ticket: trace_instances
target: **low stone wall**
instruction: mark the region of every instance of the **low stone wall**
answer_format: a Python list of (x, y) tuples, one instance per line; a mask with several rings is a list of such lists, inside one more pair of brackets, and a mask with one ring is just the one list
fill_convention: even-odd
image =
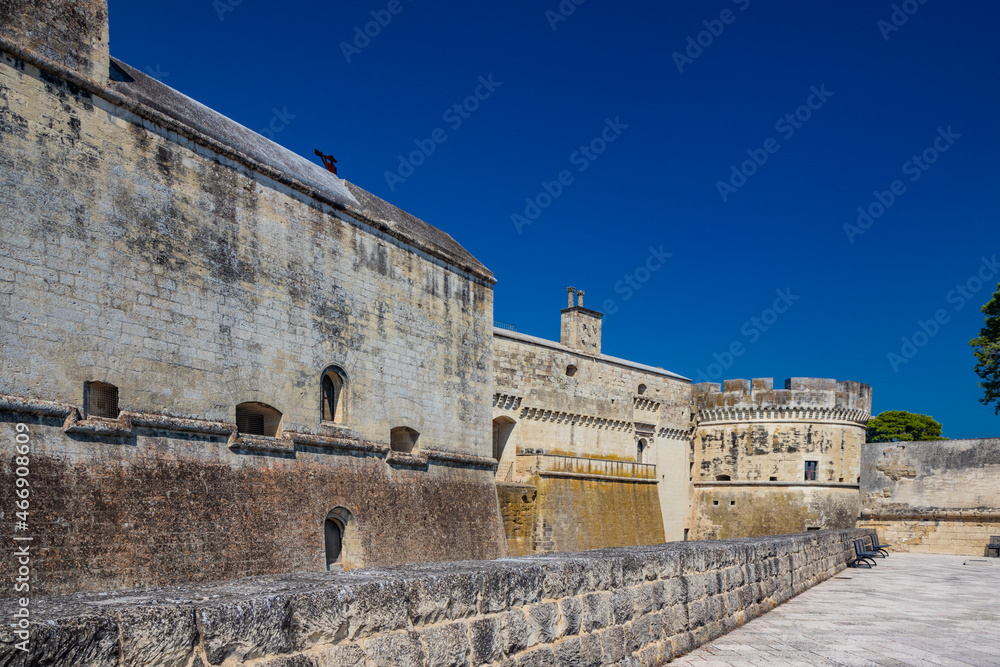
[(881, 539), (902, 551), (983, 556), (991, 535), (1000, 535), (1000, 438), (964, 440), (882, 443), (868, 443), (863, 446), (861, 472), (862, 510), (858, 528), (878, 531)]
[[(674, 543), (572, 554), (405, 566), (338, 573), (309, 573), (106, 595), (86, 594), (30, 600), (27, 640), (14, 634), (8, 619), (0, 633), (0, 665), (178, 666), (254, 664), (259, 667), (360, 667), (364, 665), (426, 665), (430, 667), (496, 664), (524, 667), (548, 665), (613, 665), (629, 658), (636, 664), (656, 666), (736, 627), (842, 570), (852, 554), (850, 541), (859, 531), (842, 530), (713, 542)], [(0, 602), (0, 617), (13, 619), (18, 606), (10, 600)], [(25, 640), (26, 653), (15, 646)]]

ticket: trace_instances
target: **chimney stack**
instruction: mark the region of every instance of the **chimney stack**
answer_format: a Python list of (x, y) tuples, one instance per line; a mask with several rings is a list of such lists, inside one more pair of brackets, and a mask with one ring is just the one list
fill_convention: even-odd
[(563, 345), (577, 351), (594, 356), (599, 356), (601, 352), (601, 322), (604, 315), (600, 312), (588, 309), (583, 306), (584, 290), (577, 290), (572, 287), (567, 287), (568, 307), (561, 311), (561, 336), (560, 340)]
[(21, 46), (102, 85), (108, 83), (110, 64), (107, 0), (34, 0), (27, 2), (12, 0), (0, 0), (0, 34)]

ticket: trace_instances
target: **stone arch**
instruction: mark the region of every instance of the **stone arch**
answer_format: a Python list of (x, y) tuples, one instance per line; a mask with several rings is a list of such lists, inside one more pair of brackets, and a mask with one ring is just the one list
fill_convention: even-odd
[(245, 402), (236, 406), (236, 419), (237, 429), (240, 434), (277, 437), (282, 416), (281, 412), (269, 405), (257, 402)]
[(500, 462), (508, 440), (517, 422), (512, 418), (504, 416), (500, 416), (493, 420), (493, 458)]
[(346, 507), (338, 506), (328, 513), (323, 522), (324, 545), (326, 569), (331, 570), (351, 569), (363, 566), (357, 523), (352, 513)]
[(641, 438), (637, 440), (636, 449), (636, 461), (639, 463), (648, 463), (649, 453), (649, 444), (646, 438)]
[(416, 430), (405, 426), (399, 426), (391, 429), (390, 434), (390, 446), (392, 450), (405, 453), (412, 453), (416, 447), (419, 434)]
[(347, 375), (339, 366), (331, 365), (324, 370), (321, 380), (321, 417), (323, 421), (343, 424), (347, 422)]

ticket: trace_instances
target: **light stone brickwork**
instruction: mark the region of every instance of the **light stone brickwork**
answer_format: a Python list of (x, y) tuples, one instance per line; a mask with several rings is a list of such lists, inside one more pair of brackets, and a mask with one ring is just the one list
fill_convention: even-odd
[[(155, 664), (180, 666), (253, 664), (259, 667), (361, 667), (367, 665), (503, 665), (513, 667), (542, 667), (554, 665), (658, 665), (738, 627), (843, 570), (853, 555), (850, 539), (862, 536), (859, 531), (846, 530), (721, 542), (677, 543), (577, 554), (362, 570), (352, 572), (248, 579), (234, 584), (191, 586), (118, 594), (34, 599), (28, 654), (12, 648), (15, 637), (6, 625), (0, 630), (0, 665), (85, 664), (94, 667)], [(9, 619), (15, 608), (11, 601), (0, 601), (0, 614)]]
[[(503, 481), (539, 484), (534, 551), (565, 551), (682, 539), (689, 520), (687, 465), (691, 426), (690, 381), (668, 371), (600, 354), (600, 313), (572, 305), (562, 311), (560, 343), (498, 328), (494, 328), (494, 436), (503, 438), (499, 470)], [(615, 461), (642, 464), (607, 475), (605, 463)], [(539, 465), (539, 454), (561, 461), (557, 466)], [(526, 548), (518, 536), (509, 548)], [(570, 478), (582, 480), (574, 486), (565, 480)]]
[(866, 443), (862, 451), (862, 509), (859, 527), (877, 530), (882, 539), (902, 551), (983, 556), (991, 537), (1000, 533), (1000, 438), (983, 439), (882, 443)]
[[(704, 383), (693, 385), (696, 419), (692, 465), (693, 501), (692, 539), (710, 539), (796, 532), (808, 529), (853, 527), (859, 511), (860, 454), (871, 409), (871, 387), (862, 383), (810, 378), (790, 378), (783, 389), (774, 390), (772, 378), (727, 380), (723, 385)], [(815, 479), (806, 479), (810, 465), (814, 465)]]
[[(324, 522), (329, 514), (347, 522), (344, 544), (355, 553), (337, 566), (388, 565), (409, 561), (500, 557), (506, 551), (493, 481), (489, 430), (492, 383), (492, 274), (448, 235), (108, 56), (106, 3), (95, 0), (0, 0), (0, 427), (10, 443), (15, 423), (24, 422), (31, 435), (33, 539), (44, 556), (33, 562), (34, 592), (70, 592), (325, 569)], [(282, 413), (274, 436), (237, 432), (237, 404), (263, 403)], [(84, 394), (89, 381), (117, 386), (120, 415), (107, 419), (86, 413)], [(321, 381), (330, 366), (344, 379), (336, 423), (322, 420)], [(15, 464), (7, 457), (0, 465), (0, 513), (13, 507)], [(413, 451), (390, 451), (391, 431), (402, 426), (417, 434)], [(5, 558), (0, 575), (9, 578), (15, 563)]]

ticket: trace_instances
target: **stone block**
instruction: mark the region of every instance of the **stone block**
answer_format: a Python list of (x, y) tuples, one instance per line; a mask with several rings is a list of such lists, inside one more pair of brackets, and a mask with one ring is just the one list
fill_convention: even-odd
[(518, 656), (516, 662), (517, 667), (557, 667), (557, 663), (556, 658), (551, 647), (546, 646), (540, 648), (528, 651)]
[(365, 667), (365, 653), (361, 646), (356, 644), (348, 644), (325, 649), (315, 656), (317, 667)]
[(553, 642), (560, 636), (560, 607), (556, 602), (542, 603), (529, 606), (525, 609), (528, 627), (527, 647), (531, 647), (541, 644), (548, 644)]
[(405, 597), (407, 613), (411, 623), (415, 626), (432, 624), (447, 620), (470, 618), (477, 613), (480, 593), (483, 588), (483, 579), (482, 575), (466, 572), (451, 574), (418, 577), (407, 584), (407, 592)]
[(292, 646), (296, 650), (304, 650), (316, 644), (330, 644), (342, 641), (348, 636), (350, 622), (350, 610), (351, 594), (350, 589), (340, 586), (333, 586), (326, 589), (295, 595), (290, 601), (290, 629)]
[(374, 637), (364, 640), (362, 644), (367, 664), (379, 665), (379, 667), (410, 667), (414, 665), (424, 665), (424, 657), (423, 648), (418, 633), (410, 631), (405, 631)]
[(502, 631), (503, 629), (502, 620), (499, 615), (493, 615), (482, 618), (477, 618), (468, 623), (471, 648), (472, 665), (481, 665), (498, 661), (504, 656)]
[(192, 654), (198, 637), (193, 608), (185, 606), (143, 607), (124, 608), (112, 614), (120, 630), (121, 666), (138, 667), (153, 664), (169, 667), (181, 667), (186, 666)]
[(85, 665), (97, 667), (117, 667), (120, 663), (119, 627), (111, 618), (84, 615), (52, 622), (31, 625), (27, 653), (18, 649), (14, 645), (21, 640), (13, 634), (6, 623), (0, 631), (0, 664), (21, 667), (40, 665)]
[(217, 665), (231, 658), (237, 661), (246, 661), (271, 655), (291, 652), (292, 648), (290, 633), (291, 620), (288, 598), (281, 596), (250, 598), (239, 602), (222, 602), (200, 607), (196, 614), (198, 631), (209, 664)]
[(426, 667), (466, 667), (470, 664), (470, 657), (471, 647), (468, 636), (468, 626), (464, 623), (452, 623), (425, 629), (419, 633), (423, 643), (426, 660)]
[(633, 599), (633, 595), (631, 590), (627, 588), (612, 591), (610, 601), (612, 617), (612, 623), (620, 625), (632, 620), (634, 613), (635, 603)]
[(584, 632), (590, 632), (601, 629), (612, 624), (612, 608), (611, 601), (612, 597), (611, 593), (601, 592), (585, 594), (582, 598), (584, 612), (582, 628)]
[(584, 616), (584, 607), (581, 598), (575, 597), (562, 599), (559, 603), (560, 609), (560, 626), (559, 635), (562, 637), (578, 634), (581, 630)]
[(352, 584), (349, 591), (350, 599), (348, 610), (349, 623), (348, 638), (352, 641), (373, 635), (407, 628), (407, 613), (405, 595), (408, 587), (404, 581), (393, 579), (376, 579)]

